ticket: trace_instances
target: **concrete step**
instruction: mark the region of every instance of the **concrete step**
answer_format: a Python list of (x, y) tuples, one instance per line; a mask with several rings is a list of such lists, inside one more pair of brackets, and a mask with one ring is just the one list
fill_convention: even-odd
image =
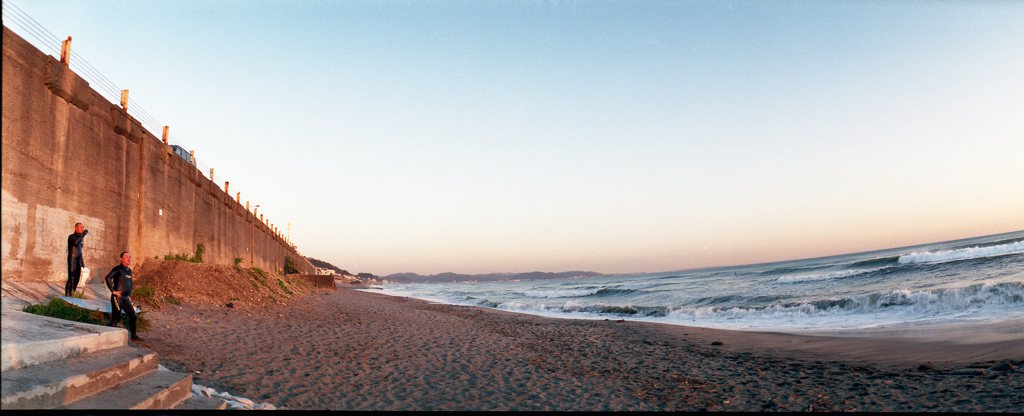
[(48, 362), (29, 367), (4, 371), (2, 375), (2, 409), (52, 409), (71, 403), (129, 380), (151, 373), (157, 369), (157, 354), (153, 351), (129, 347), (116, 347), (58, 361)]
[(223, 410), (227, 409), (227, 402), (221, 399), (213, 397), (209, 397), (193, 392), (190, 398), (187, 399), (179, 405), (172, 408), (175, 410)]
[(0, 369), (4, 372), (13, 369), (24, 368), (48, 362), (58, 361), (88, 353), (107, 349), (126, 346), (130, 337), (126, 329), (82, 323), (32, 314), (4, 308), (0, 317), (0, 332), (3, 336), (0, 340)]
[(192, 378), (191, 374), (178, 373), (163, 369), (158, 369), (146, 375), (123, 383), (117, 386), (61, 407), (68, 409), (171, 409), (181, 404), (192, 396)]

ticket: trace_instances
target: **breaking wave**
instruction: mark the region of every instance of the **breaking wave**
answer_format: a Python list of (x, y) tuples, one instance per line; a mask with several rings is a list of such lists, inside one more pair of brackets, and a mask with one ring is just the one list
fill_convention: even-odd
[(536, 298), (572, 298), (595, 297), (607, 297), (619, 295), (627, 295), (639, 292), (641, 291), (637, 289), (633, 289), (614, 287), (600, 287), (589, 286), (580, 288), (553, 290), (528, 290), (521, 293), (526, 296)]
[(917, 291), (901, 290), (835, 299), (824, 299), (807, 302), (793, 302), (753, 307), (731, 307), (725, 306), (687, 307), (587, 304), (571, 301), (561, 305), (542, 305), (512, 301), (502, 302), (483, 300), (476, 303), (481, 306), (527, 313), (541, 313), (546, 315), (579, 314), (599, 317), (613, 316), (635, 318), (668, 318), (672, 320), (756, 320), (760, 321), (795, 320), (803, 321), (809, 318), (832, 316), (865, 315), (907, 312), (920, 316), (946, 315), (1001, 306), (1024, 307), (1024, 282), (1005, 282), (993, 284), (977, 284), (960, 288)]
[(589, 305), (585, 306), (568, 306), (562, 307), (562, 312), (573, 313), (579, 312), (590, 313), (601, 315), (629, 316), (650, 317), (662, 317), (668, 314), (669, 308), (665, 306), (641, 306), (627, 305), (623, 306), (611, 305)]
[(562, 305), (554, 306), (541, 305), (527, 302), (511, 301), (501, 302), (485, 299), (477, 302), (477, 305), (498, 309), (527, 313), (538, 313), (550, 316), (555, 316), (567, 314), (582, 315), (589, 315), (599, 317), (605, 316), (632, 317), (664, 317), (670, 312), (670, 308), (666, 306), (613, 305), (595, 304), (582, 304), (578, 302), (570, 301)]
[(899, 256), (898, 263), (903, 264), (938, 263), (993, 257), (1016, 254), (1024, 254), (1024, 241), (1016, 241), (1011, 243), (996, 245), (970, 247), (950, 250), (931, 252), (912, 253)]
[(892, 265), (897, 264), (899, 260), (899, 256), (894, 256), (890, 257), (876, 258), (857, 262), (852, 264), (847, 267), (854, 268), (869, 267), (885, 265)]
[(918, 315), (929, 316), (950, 313), (955, 313), (995, 306), (1024, 306), (1024, 282), (1004, 282), (993, 284), (979, 284), (953, 289), (937, 289), (921, 291), (900, 290), (849, 297), (802, 302), (779, 304), (760, 307), (720, 307), (682, 308), (671, 313), (673, 317), (687, 318), (752, 319), (804, 318), (808, 317), (834, 315), (875, 314), (884, 312), (909, 311)]
[(590, 296), (599, 292), (602, 288), (595, 286), (584, 286), (586, 287), (572, 288), (568, 289), (548, 290), (540, 289), (526, 290), (521, 293), (525, 296), (535, 298), (566, 298)]
[(867, 269), (840, 270), (827, 273), (790, 275), (783, 276), (775, 280), (778, 283), (796, 283), (813, 282), (847, 278), (862, 275), (869, 274), (883, 270), (892, 268), (892, 266), (887, 266)]

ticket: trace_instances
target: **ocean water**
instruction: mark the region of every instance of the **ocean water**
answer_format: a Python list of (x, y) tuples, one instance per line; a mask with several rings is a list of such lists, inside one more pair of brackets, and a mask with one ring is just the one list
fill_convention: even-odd
[(392, 295), (412, 297), (440, 303), (478, 306), (545, 316), (566, 318), (639, 320), (704, 327), (750, 330), (820, 331), (950, 324), (995, 323), (1024, 318), (1024, 231), (998, 235), (813, 259), (651, 274), (620, 275), (540, 281), (467, 283), (389, 284), (370, 289)]

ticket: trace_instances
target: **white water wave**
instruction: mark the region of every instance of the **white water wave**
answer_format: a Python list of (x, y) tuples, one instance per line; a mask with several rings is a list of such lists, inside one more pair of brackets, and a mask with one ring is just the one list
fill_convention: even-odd
[(776, 281), (778, 283), (797, 283), (841, 279), (871, 273), (882, 270), (891, 268), (893, 266), (885, 266), (868, 269), (864, 269), (840, 270), (827, 273), (808, 273), (792, 275), (787, 275), (779, 277)]
[(868, 294), (844, 298), (802, 302), (789, 304), (777, 304), (765, 307), (741, 307), (719, 308), (714, 307), (682, 308), (671, 312), (672, 316), (696, 319), (727, 320), (737, 319), (767, 321), (782, 319), (804, 319), (836, 315), (849, 316), (861, 315), (878, 317), (882, 314), (907, 314), (920, 317), (978, 312), (994, 308), (998, 309), (1007, 307), (1014, 308), (1024, 305), (1024, 282), (1003, 282), (978, 284), (959, 288), (926, 290), (922, 291), (898, 290), (882, 293)]
[(538, 289), (526, 290), (522, 293), (528, 297), (539, 298), (559, 298), (582, 297), (593, 295), (598, 293), (602, 288), (598, 287), (596, 288), (583, 288), (561, 289)]
[(1024, 241), (1016, 241), (1016, 242), (994, 246), (980, 247), (971, 247), (953, 250), (915, 253), (901, 255), (898, 260), (899, 264), (939, 263), (980, 258), (994, 257), (1015, 254), (1024, 254)]

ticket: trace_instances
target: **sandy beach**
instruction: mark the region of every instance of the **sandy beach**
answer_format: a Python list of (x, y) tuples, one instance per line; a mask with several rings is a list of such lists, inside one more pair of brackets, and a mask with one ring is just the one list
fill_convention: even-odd
[[(555, 319), (473, 307), (451, 306), (342, 288), (335, 292), (301, 294), (288, 303), (264, 307), (230, 307), (201, 304), (166, 305), (148, 314), (154, 325), (145, 335), (144, 345), (157, 351), (165, 365), (192, 372), (197, 383), (287, 409), (377, 410), (547, 410), (816, 411), (1024, 411), (1019, 391), (1024, 391), (1024, 346), (1019, 337), (993, 337), (971, 342), (938, 341), (925, 335), (896, 337), (874, 332), (870, 337), (834, 336), (825, 337), (718, 330), (629, 321)], [(1014, 325), (993, 332), (1014, 332)]]

